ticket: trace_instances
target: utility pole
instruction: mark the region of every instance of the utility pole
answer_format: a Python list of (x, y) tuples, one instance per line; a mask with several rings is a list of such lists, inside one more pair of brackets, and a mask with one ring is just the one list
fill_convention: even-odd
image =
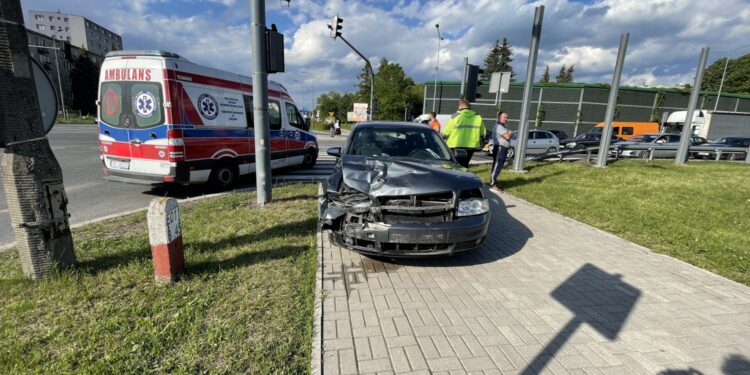
[(268, 79), (266, 49), (265, 0), (251, 0), (252, 22), (251, 26), (252, 32), (253, 78), (252, 82), (253, 90), (254, 132), (256, 175), (257, 204), (262, 207), (271, 202), (272, 198), (271, 173), (270, 136), (268, 109)]
[(0, 147), (6, 147), (2, 162), (3, 175), (2, 179), (23, 272), (28, 278), (37, 279), (50, 275), (57, 268), (68, 268), (75, 264), (75, 257), (67, 210), (67, 199), (64, 188), (62, 172), (45, 136), (31, 63), (27, 36), (19, 0), (2, 0), (0, 4)]
[(699, 62), (695, 77), (694, 83), (688, 105), (686, 115), (681, 134), (680, 142), (675, 159), (675, 164), (680, 165), (684, 165), (687, 161), (690, 144), (690, 138), (693, 132), (692, 127), (695, 109), (700, 92), (704, 71), (709, 51), (709, 47), (704, 47), (701, 51)]
[(623, 33), (621, 38), (613, 78), (608, 101), (608, 105), (605, 114), (605, 122), (600, 141), (600, 146), (597, 158), (597, 162), (596, 166), (601, 168), (606, 167), (612, 133), (612, 128), (611, 124), (613, 120), (617, 99), (622, 71), (629, 37), (629, 33)]
[(513, 170), (517, 172), (524, 172), (524, 161), (526, 154), (526, 150), (528, 135), (528, 115), (530, 108), (531, 96), (533, 92), (533, 83), (543, 20), (544, 6), (539, 6), (535, 8), (534, 24), (533, 22), (529, 59), (527, 66), (526, 83), (525, 81), (521, 110), (516, 150), (513, 165)]
[[(441, 41), (445, 39), (441, 36), (439, 28), (439, 24), (435, 24), (438, 36), (438, 47), (436, 57), (436, 62), (434, 82), (432, 112), (436, 112), (436, 103), (437, 87), (438, 77), (439, 63), (440, 49)], [(442, 94), (441, 97), (442, 100)]]

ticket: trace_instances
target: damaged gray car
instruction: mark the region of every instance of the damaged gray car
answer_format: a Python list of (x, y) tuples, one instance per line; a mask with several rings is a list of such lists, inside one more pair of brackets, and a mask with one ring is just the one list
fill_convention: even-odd
[(364, 123), (354, 128), (344, 148), (338, 147), (328, 148), (328, 154), (338, 158), (333, 174), (325, 181), (320, 199), (320, 216), (323, 229), (330, 229), (332, 243), (368, 255), (391, 257), (410, 257), (434, 255), (447, 255), (476, 248), (486, 237), (490, 219), (487, 193), (479, 177), (459, 165), (456, 158), (466, 157), (465, 151), (457, 150), (455, 156), (439, 135), (432, 128), (406, 123)]

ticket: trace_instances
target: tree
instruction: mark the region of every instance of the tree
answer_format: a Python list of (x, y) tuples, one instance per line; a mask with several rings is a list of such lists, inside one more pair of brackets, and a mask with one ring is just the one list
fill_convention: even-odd
[(548, 64), (545, 68), (545, 70), (541, 78), (540, 83), (550, 83), (550, 76), (549, 71), (549, 67)]
[(76, 60), (70, 74), (71, 80), (71, 88), (73, 96), (72, 108), (81, 111), (81, 114), (86, 115), (96, 114), (97, 89), (99, 76), (99, 68), (89, 57), (88, 52), (84, 51)]
[(381, 120), (394, 120), (403, 119), (404, 107), (410, 107), (411, 88), (415, 85), (411, 77), (406, 76), (405, 72), (399, 64), (389, 62), (386, 58), (382, 58), (375, 77), (375, 96), (379, 104), (378, 110), (375, 113), (375, 118)]
[[(750, 53), (735, 59), (729, 59), (728, 63), (722, 91), (726, 93), (750, 94)], [(701, 86), (702, 90), (718, 92), (721, 80), (727, 58), (723, 58), (716, 61), (705, 70), (703, 81)]]
[(556, 83), (565, 83), (566, 79), (566, 73), (567, 73), (565, 65), (562, 65), (556, 77)]
[(502, 44), (500, 44), (499, 40), (496, 40), (491, 49), (485, 58), (484, 63), (485, 63), (484, 74), (482, 72), (481, 79), (488, 80), (494, 72), (511, 72), (511, 77), (514, 77), (513, 69), (509, 62), (513, 62), (512, 55), (513, 53), (507, 38), (503, 38)]
[(537, 109), (535, 125), (535, 128), (539, 128), (543, 125), (542, 124), (546, 118), (546, 111), (544, 107), (543, 103), (540, 103)]
[(342, 94), (337, 92), (328, 92), (320, 95), (317, 100), (319, 110), (322, 118), (327, 118), (329, 112), (334, 112), (334, 118), (344, 122), (347, 120), (347, 113), (353, 110), (354, 99), (355, 95), (351, 93), (346, 93)]
[(565, 83), (572, 83), (573, 81), (574, 65), (571, 65), (571, 66), (567, 68), (566, 73), (565, 79)]

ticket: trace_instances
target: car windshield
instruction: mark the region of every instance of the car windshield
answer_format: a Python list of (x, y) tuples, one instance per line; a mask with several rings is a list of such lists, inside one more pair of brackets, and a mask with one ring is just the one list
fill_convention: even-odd
[(398, 157), (411, 158), (429, 161), (452, 161), (450, 151), (435, 131), (430, 128), (398, 128), (386, 127), (380, 128), (372, 127), (355, 130), (347, 154), (380, 157)]
[(576, 140), (585, 140), (594, 139), (594, 137), (593, 135), (588, 133), (583, 133), (585, 134), (581, 134), (575, 137)]

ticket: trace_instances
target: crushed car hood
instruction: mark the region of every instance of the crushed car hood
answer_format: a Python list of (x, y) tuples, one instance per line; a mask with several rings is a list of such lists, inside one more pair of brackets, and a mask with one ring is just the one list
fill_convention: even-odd
[(354, 155), (343, 155), (341, 162), (341, 170), (333, 175), (340, 173), (343, 183), (352, 188), (374, 197), (381, 196), (393, 196), (436, 193), (450, 191), (458, 191), (466, 189), (482, 187), (482, 181), (474, 174), (462, 167), (450, 162), (428, 162), (406, 159), (376, 158)]

